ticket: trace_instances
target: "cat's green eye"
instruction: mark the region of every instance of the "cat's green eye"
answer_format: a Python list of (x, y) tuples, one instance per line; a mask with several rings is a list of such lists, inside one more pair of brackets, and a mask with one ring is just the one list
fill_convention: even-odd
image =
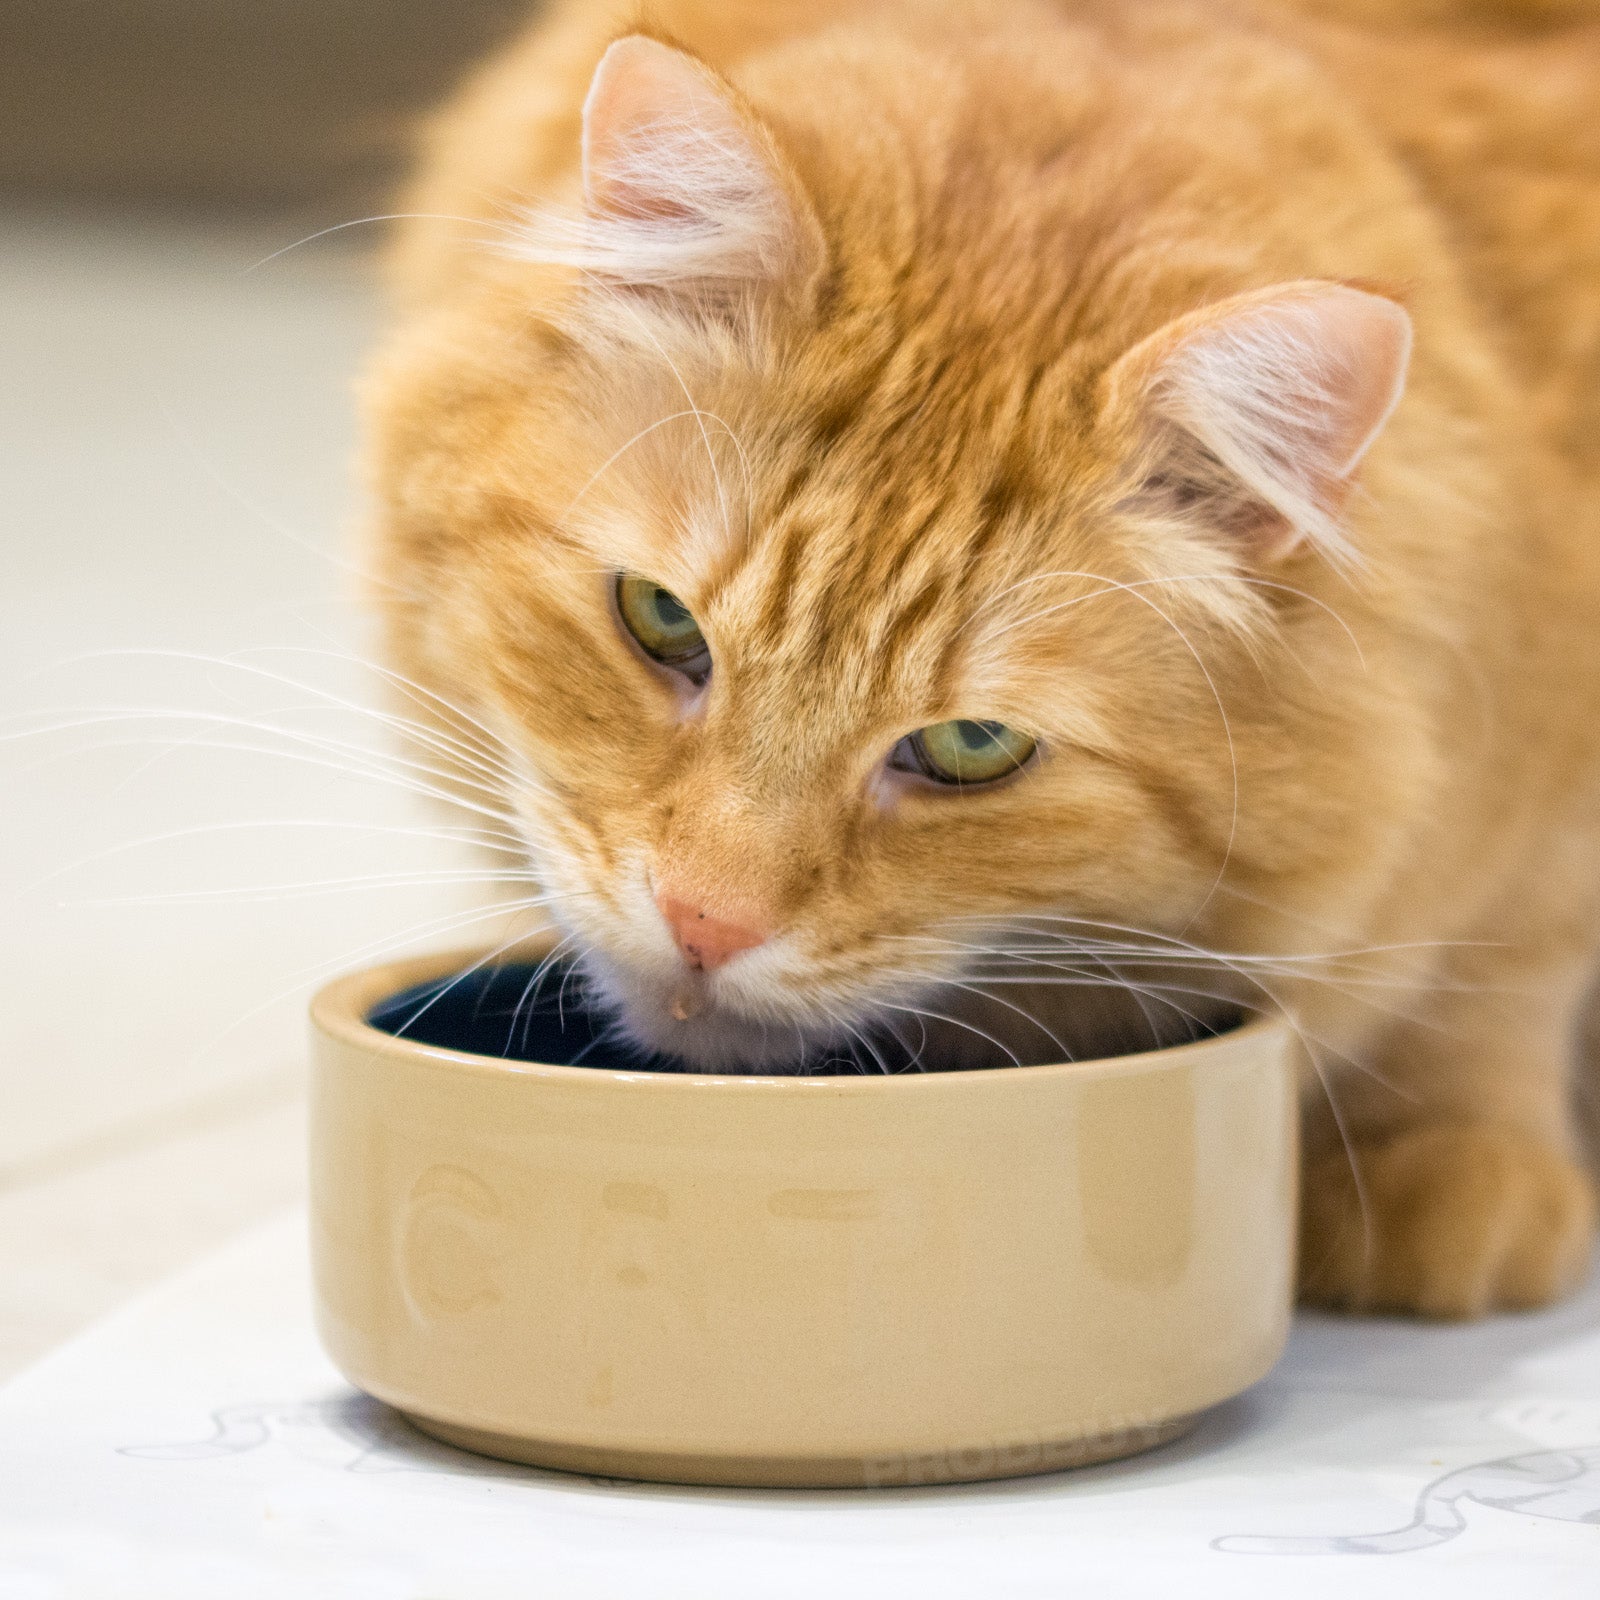
[(680, 600), (660, 584), (641, 576), (624, 573), (617, 576), (615, 593), (617, 610), (625, 627), (647, 655), (660, 663), (700, 682), (710, 670), (709, 649), (697, 622)]
[(1031, 759), (1038, 745), (1032, 737), (999, 722), (958, 719), (927, 726), (902, 740), (892, 756), (890, 764), (948, 784), (973, 785), (993, 782), (1018, 770)]

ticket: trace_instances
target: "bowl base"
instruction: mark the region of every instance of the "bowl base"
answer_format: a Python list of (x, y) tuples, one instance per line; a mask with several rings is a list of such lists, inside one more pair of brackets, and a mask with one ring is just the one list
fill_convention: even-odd
[(642, 1451), (534, 1439), (454, 1424), (405, 1409), (402, 1413), (420, 1431), (440, 1441), (474, 1453), (523, 1464), (593, 1476), (701, 1486), (784, 1488), (887, 1488), (983, 1481), (1032, 1475), (1107, 1462), (1145, 1452), (1182, 1437), (1194, 1427), (1200, 1412), (1083, 1438), (1012, 1445), (836, 1457), (738, 1456)]

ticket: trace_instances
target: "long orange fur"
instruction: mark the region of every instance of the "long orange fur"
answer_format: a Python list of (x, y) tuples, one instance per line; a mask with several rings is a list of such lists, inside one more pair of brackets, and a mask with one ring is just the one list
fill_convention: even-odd
[[(929, 1028), (950, 1060), (1042, 1053), (1118, 992), (1157, 1008), (1267, 999), (1296, 1019), (1310, 1060), (1302, 1279), (1313, 1299), (1450, 1316), (1545, 1302), (1573, 1285), (1587, 1260), (1595, 1206), (1574, 1133), (1575, 1032), (1600, 945), (1600, 4), (1573, 0), (658, 0), (648, 11), (567, 0), (485, 68), (435, 124), (394, 258), (400, 316), (368, 382), (376, 571), (395, 665), (492, 731), (523, 780), (507, 793), (565, 925), (637, 1038), (709, 1065), (783, 1063), (806, 1037), (870, 1023)], [(1403, 397), (1359, 464), (1307, 473), (1299, 502), (1228, 464), (1229, 364), (1259, 305), (1290, 366), (1324, 306), (1354, 353), (1310, 363), (1375, 428), (1413, 336)], [(993, 790), (884, 789), (882, 758), (905, 732), (955, 715), (1011, 722), (1041, 740), (1042, 758)], [(712, 645), (712, 686), (695, 708), (621, 636), (607, 598), (617, 570), (647, 573), (684, 599)], [(777, 933), (709, 979), (701, 1016), (671, 1016), (680, 960), (650, 898), (660, 882)], [(654, 175), (612, 109), (647, 69), (673, 76), (703, 138)], [(1256, 397), (1256, 432), (1307, 423), (1294, 383)], [(586, 202), (583, 103), (608, 45), (640, 30), (591, 104)], [(702, 156), (714, 188), (704, 232), (680, 233)]]

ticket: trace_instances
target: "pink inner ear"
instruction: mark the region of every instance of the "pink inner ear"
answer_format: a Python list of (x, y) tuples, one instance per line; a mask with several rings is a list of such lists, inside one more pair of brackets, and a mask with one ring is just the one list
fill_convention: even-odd
[(1262, 553), (1283, 554), (1305, 538), (1348, 557), (1347, 542), (1336, 521), (1351, 487), (1352, 476), (1401, 397), (1411, 343), (1411, 324), (1403, 309), (1389, 299), (1337, 284), (1307, 283), (1227, 302), (1181, 336), (1157, 368), (1154, 386), (1157, 410), (1216, 461), (1259, 513), (1253, 518), (1236, 509)]
[(533, 220), (517, 251), (531, 259), (569, 263), (614, 286), (665, 291), (668, 301), (710, 306), (726, 301), (744, 288), (802, 272), (821, 259), (816, 222), (763, 124), (712, 69), (686, 53), (639, 34), (614, 42), (596, 69), (584, 110), (583, 169), (587, 216), (575, 240), (549, 218)]
[(1410, 319), (1394, 301), (1341, 286), (1332, 286), (1302, 301), (1290, 301), (1263, 314), (1278, 326), (1270, 336), (1303, 348), (1311, 360), (1309, 394), (1323, 401), (1321, 451), (1332, 476), (1344, 480), (1356, 469), (1388, 419), (1402, 394), (1412, 339)]
[(645, 36), (634, 34), (611, 45), (597, 69), (584, 107), (583, 158), (586, 201), (593, 212), (643, 220), (710, 225), (735, 206), (774, 209), (782, 200), (759, 139), (711, 71), (689, 55)]

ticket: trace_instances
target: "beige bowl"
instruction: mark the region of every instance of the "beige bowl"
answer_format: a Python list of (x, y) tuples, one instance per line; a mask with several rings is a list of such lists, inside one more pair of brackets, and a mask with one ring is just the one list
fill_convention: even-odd
[(794, 1078), (673, 1075), (511, 1062), (407, 1041), (366, 1024), (379, 1001), (466, 965), (458, 955), (403, 962), (345, 976), (316, 996), (311, 1162), (314, 1268), (320, 1335), (349, 1379), (443, 1440), (500, 1457), (597, 1474), (710, 1484), (852, 1486), (960, 1481), (1036, 1472), (1129, 1454), (1179, 1435), (1200, 1412), (1261, 1378), (1283, 1347), (1291, 1304), (1297, 1101), (1285, 1026), (1268, 1019), (1170, 1050), (1097, 1062), (937, 1074)]

